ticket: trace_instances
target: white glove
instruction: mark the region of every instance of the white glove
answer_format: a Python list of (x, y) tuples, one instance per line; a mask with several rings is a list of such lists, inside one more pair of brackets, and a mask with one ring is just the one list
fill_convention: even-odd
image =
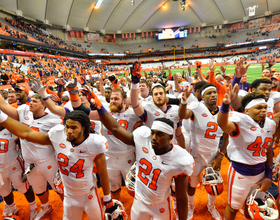
[(47, 92), (46, 94), (46, 90), (45, 88), (40, 82), (38, 79), (35, 79), (35, 81), (31, 81), (29, 84), (32, 90), (39, 94), (43, 99), (47, 98), (48, 96)]

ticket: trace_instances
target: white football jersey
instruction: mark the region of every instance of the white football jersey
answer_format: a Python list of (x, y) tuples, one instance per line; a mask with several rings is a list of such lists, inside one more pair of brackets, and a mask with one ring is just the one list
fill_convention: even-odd
[(0, 131), (0, 169), (8, 166), (8, 165), (16, 160), (18, 156), (17, 145), (14, 141), (18, 138), (16, 136), (11, 133), (6, 129), (4, 129)]
[(203, 104), (199, 102), (192, 102), (188, 105), (187, 109), (191, 109), (194, 115), (194, 119), (190, 120), (191, 140), (191, 148), (197, 152), (200, 152), (204, 154), (210, 154), (216, 152), (219, 145), (220, 137), (221, 137), (223, 133), (222, 129), (218, 126), (217, 122), (217, 118), (218, 114), (212, 115), (209, 109)]
[(274, 104), (278, 104), (276, 103), (280, 102), (280, 92), (271, 92), (270, 95), (269, 99), (270, 98), (274, 100)]
[(154, 205), (165, 202), (170, 195), (170, 186), (172, 182), (173, 177), (180, 175), (185, 175), (190, 176), (194, 169), (194, 159), (188, 152), (177, 145), (173, 145), (172, 149), (168, 152), (162, 155), (156, 155), (152, 147), (151, 142), (151, 129), (145, 126), (141, 126), (133, 132), (133, 136), (135, 144), (136, 152), (136, 170), (135, 193), (135, 198), (141, 201), (146, 204)]
[(227, 147), (227, 153), (230, 159), (236, 162), (244, 164), (253, 165), (261, 163), (266, 161), (267, 159), (266, 155), (268, 146), (269, 148), (273, 142), (273, 135), (276, 129), (276, 125), (274, 121), (268, 118), (266, 118), (263, 128), (249, 116), (243, 113), (235, 112), (229, 113), (229, 120), (235, 123), (238, 127), (238, 134), (234, 136), (229, 136), (229, 143)]
[(271, 98), (270, 97), (267, 101), (267, 117), (270, 117), (268, 118), (273, 119), (274, 111), (274, 100)]
[[(106, 154), (119, 157), (126, 156), (134, 151), (134, 146), (125, 144), (117, 138), (104, 126), (103, 127), (104, 135), (108, 141), (108, 149), (106, 153)], [(120, 113), (113, 113), (109, 111), (108, 111), (111, 116), (116, 119), (120, 126), (132, 133), (135, 123), (140, 120), (135, 114), (132, 108), (127, 108), (124, 112)]]
[(153, 99), (151, 95), (149, 95), (145, 98), (143, 98), (139, 93), (139, 100), (141, 103), (144, 102), (153, 102)]
[[(169, 90), (169, 94), (174, 95), (176, 97), (178, 97), (180, 93), (178, 92), (180, 91), (176, 90), (175, 83), (175, 81), (168, 81), (167, 84), (172, 86), (173, 87)], [(190, 86), (190, 84), (186, 81), (184, 81), (179, 84), (179, 86), (182, 88), (180, 89), (184, 89)]]
[[(50, 129), (58, 124), (62, 124), (62, 119), (58, 116), (51, 113), (45, 113), (45, 115), (39, 118), (35, 119), (34, 120), (33, 114), (29, 109), (29, 105), (23, 105), (18, 108), (17, 109), (19, 116), (19, 121), (22, 123), (35, 130), (43, 133), (47, 133)], [(25, 139), (20, 139), (22, 151), (22, 155), (25, 161), (29, 163), (35, 163), (42, 162), (46, 160), (50, 157), (53, 156), (54, 151), (52, 147), (49, 145), (42, 145), (26, 141)]]
[(92, 188), (95, 187), (95, 180), (93, 176), (93, 170), (94, 160), (96, 156), (100, 154), (105, 152), (107, 143), (106, 138), (100, 135), (96, 134), (90, 134), (87, 139), (77, 146), (73, 146), (67, 139), (65, 128), (63, 125), (57, 125), (51, 129), (48, 133), (53, 146), (55, 151), (55, 155), (59, 165), (64, 189), (68, 194), (77, 195), (81, 195), (89, 193)]

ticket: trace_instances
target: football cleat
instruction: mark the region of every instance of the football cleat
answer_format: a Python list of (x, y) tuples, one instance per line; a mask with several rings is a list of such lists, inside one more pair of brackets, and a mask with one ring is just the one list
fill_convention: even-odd
[(269, 192), (260, 192), (259, 189), (255, 189), (250, 195), (247, 199), (246, 204), (248, 207), (248, 212), (251, 218), (255, 220), (269, 220), (278, 219), (278, 211), (275, 199), (274, 198)]
[(223, 178), (219, 172), (214, 170), (212, 167), (207, 167), (203, 170), (202, 179), (202, 184), (209, 195), (215, 196), (219, 195), (223, 192), (224, 186)]
[(42, 207), (40, 211), (37, 215), (36, 214), (35, 220), (43, 220), (46, 216), (46, 215), (50, 213), (53, 209), (51, 205), (48, 205), (47, 207), (43, 209)]

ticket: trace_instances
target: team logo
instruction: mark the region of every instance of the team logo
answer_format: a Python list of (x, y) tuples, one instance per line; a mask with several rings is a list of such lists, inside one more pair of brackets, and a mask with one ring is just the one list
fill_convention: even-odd
[(254, 131), (258, 130), (254, 127), (249, 128), (253, 131)]
[(15, 167), (13, 167), (12, 170), (14, 171), (18, 168)]
[(65, 144), (60, 144), (58, 145), (62, 148), (66, 148)]
[(208, 115), (204, 113), (202, 115), (203, 117), (207, 117)]
[(113, 113), (111, 112), (108, 114), (113, 115)]
[(70, 152), (74, 152), (74, 149), (72, 148), (71, 147)]
[(158, 210), (161, 212), (159, 213), (164, 213), (166, 211), (164, 210), (166, 209), (162, 208)]
[(129, 164), (133, 161), (129, 160), (127, 161), (128, 163)]
[(264, 131), (265, 130), (261, 129), (261, 133), (264, 133)]
[(142, 148), (142, 149), (144, 153), (148, 153), (149, 152), (147, 148), (143, 147)]
[(158, 158), (155, 156), (153, 156), (152, 159), (155, 160)]
[(106, 149), (108, 149), (108, 141), (106, 141), (105, 146)]
[(53, 167), (50, 165), (46, 167), (49, 169), (51, 169)]
[(25, 120), (29, 120), (29, 118), (28, 117), (24, 117)]
[(155, 116), (159, 116), (160, 114), (159, 113), (155, 113)]
[(91, 195), (89, 195), (88, 198), (90, 200), (94, 197)]

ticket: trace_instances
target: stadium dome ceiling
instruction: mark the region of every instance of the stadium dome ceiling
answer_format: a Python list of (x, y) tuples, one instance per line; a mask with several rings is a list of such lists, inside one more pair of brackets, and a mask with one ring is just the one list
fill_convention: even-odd
[(279, 0), (186, 0), (186, 9), (182, 12), (181, 5), (182, 0), (104, 0), (98, 9), (94, 8), (98, 0), (0, 0), (0, 7), (4, 10), (20, 15), (35, 19), (44, 23), (48, 23), (62, 27), (69, 27), (73, 30), (83, 30), (88, 27), (89, 31), (98, 31), (105, 30), (106, 33), (119, 33), (151, 31), (157, 31), (158, 29), (176, 27), (198, 27), (204, 25), (216, 25), (242, 21), (244, 17), (248, 16), (248, 10), (249, 6), (257, 6), (255, 9), (255, 17), (263, 16), (280, 12), (280, 5)]

